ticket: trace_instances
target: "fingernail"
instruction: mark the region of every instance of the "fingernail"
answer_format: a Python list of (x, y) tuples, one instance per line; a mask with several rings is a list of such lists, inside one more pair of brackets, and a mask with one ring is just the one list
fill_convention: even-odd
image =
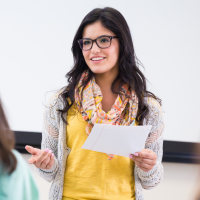
[(33, 162), (29, 161), (27, 161), (31, 164)]
[(25, 149), (27, 146), (26, 144)]
[(133, 158), (133, 157), (130, 153), (129, 158)]
[(54, 157), (54, 153), (52, 153), (52, 157)]
[(50, 150), (49, 153), (50, 154), (53, 152)]
[(49, 152), (49, 151), (48, 147), (45, 151), (45, 152)]
[(138, 156), (138, 153), (134, 153), (135, 156)]

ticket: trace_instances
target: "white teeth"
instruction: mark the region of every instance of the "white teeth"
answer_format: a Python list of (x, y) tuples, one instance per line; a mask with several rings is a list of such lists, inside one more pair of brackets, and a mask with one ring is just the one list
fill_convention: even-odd
[(102, 60), (104, 58), (101, 57), (97, 57), (99, 58), (92, 58), (92, 60)]

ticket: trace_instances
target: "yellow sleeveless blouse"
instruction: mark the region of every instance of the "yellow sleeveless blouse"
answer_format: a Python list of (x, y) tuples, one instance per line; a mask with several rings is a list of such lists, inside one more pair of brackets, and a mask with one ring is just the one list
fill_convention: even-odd
[(80, 112), (78, 112), (77, 108), (74, 107), (68, 111), (67, 121), (68, 121), (66, 137), (66, 141), (67, 145), (71, 150), (67, 160), (65, 173), (64, 177), (63, 196), (62, 200), (92, 200), (96, 199), (101, 200), (135, 200), (135, 191), (134, 168), (134, 162), (129, 158), (124, 157), (115, 155), (113, 160), (107, 160), (108, 156), (107, 154), (99, 152), (83, 149), (81, 148), (87, 138), (85, 129), (87, 122), (83, 120)]

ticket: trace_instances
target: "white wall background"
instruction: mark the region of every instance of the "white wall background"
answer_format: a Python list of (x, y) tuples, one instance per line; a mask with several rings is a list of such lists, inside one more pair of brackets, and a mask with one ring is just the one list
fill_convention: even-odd
[[(165, 172), (163, 181), (155, 188), (151, 190), (143, 190), (145, 200), (194, 200), (195, 197), (200, 188), (199, 182), (200, 172), (200, 166), (195, 164), (186, 164), (168, 163), (163, 163), (163, 164)], [(48, 198), (48, 194), (51, 183), (49, 183), (40, 177), (37, 173), (35, 169), (34, 165), (29, 165), (30, 168), (33, 174), (37, 184), (39, 188), (40, 195), (40, 199), (43, 200), (47, 200)], [(30, 156), (26, 154), (22, 154), (24, 158), (27, 163)]]
[(154, 0), (150, 1), (146, 0), (141, 1), (131, 0), (122, 1), (120, 0), (98, 0), (94, 1), (90, 0), (79, 1), (75, 0), (71, 1), (35, 0), (34, 1), (20, 0), (16, 1), (11, 0), (7, 1), (0, 1), (0, 94), (2, 98), (9, 116), (10, 123), (13, 130), (32, 131), (41, 131), (42, 123), (43, 103), (45, 103), (45, 93), (62, 87), (67, 84), (65, 76), (73, 64), (71, 46), (74, 35), (83, 17), (93, 8), (98, 7), (110, 6), (119, 10), (125, 17), (130, 27), (133, 37), (136, 53), (138, 57), (144, 65), (146, 69), (144, 72), (150, 83), (148, 88), (163, 100), (163, 108), (165, 112), (165, 139), (168, 140), (198, 142), (200, 138), (200, 125), (199, 120), (200, 106), (198, 106), (200, 101), (200, 92), (199, 88), (200, 82), (200, 61), (199, 57), (200, 49), (200, 11), (200, 1), (196, 0), (174, 0), (166, 1)]

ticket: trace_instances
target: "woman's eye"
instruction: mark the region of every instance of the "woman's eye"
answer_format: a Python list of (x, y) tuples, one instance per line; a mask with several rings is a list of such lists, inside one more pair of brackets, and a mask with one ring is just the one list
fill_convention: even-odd
[(91, 44), (91, 41), (87, 40), (89, 41), (85, 41), (84, 40), (83, 45), (87, 45)]
[(103, 38), (99, 41), (102, 43), (105, 43), (109, 42), (109, 39), (107, 38)]

